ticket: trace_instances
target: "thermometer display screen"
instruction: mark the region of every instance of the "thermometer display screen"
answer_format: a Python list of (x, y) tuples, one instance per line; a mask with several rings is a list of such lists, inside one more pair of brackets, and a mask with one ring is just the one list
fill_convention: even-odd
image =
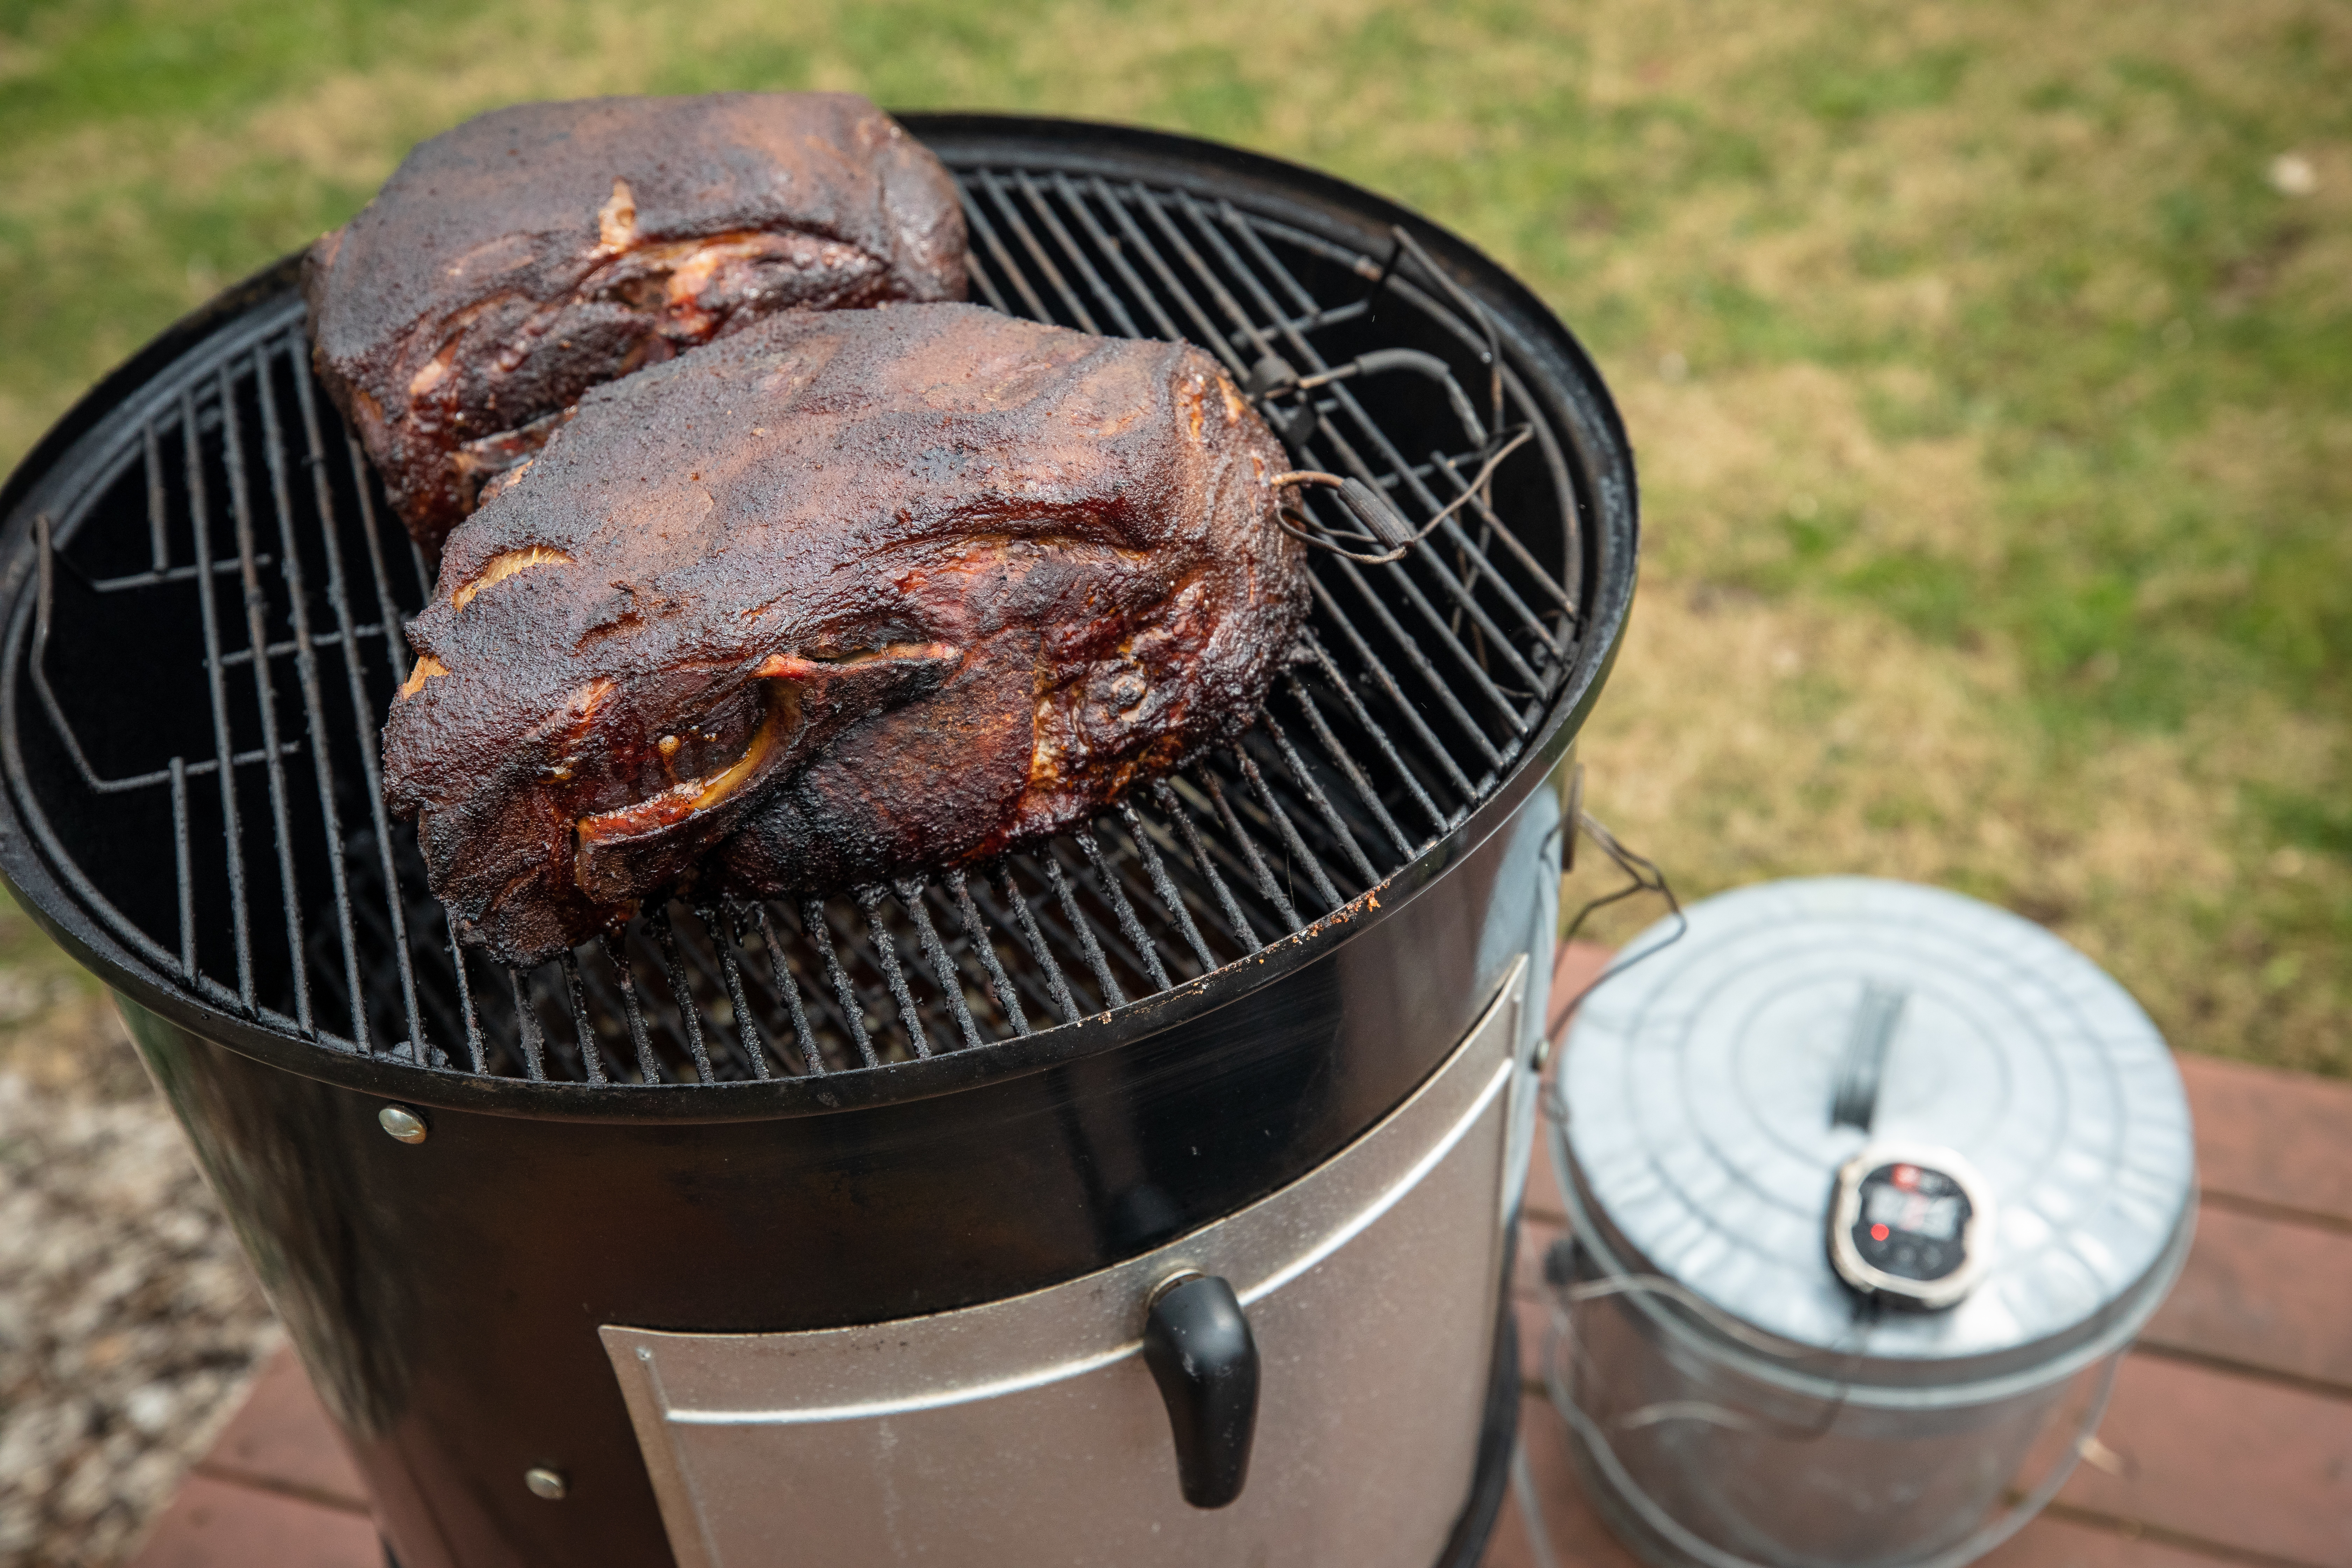
[(1861, 1177), (1859, 1204), (1849, 1233), (1854, 1249), (1870, 1268), (1901, 1279), (1926, 1282), (1943, 1279), (1965, 1264), (1964, 1232), (1974, 1207), (1955, 1177), (1922, 1164), (1898, 1161), (1875, 1165)]

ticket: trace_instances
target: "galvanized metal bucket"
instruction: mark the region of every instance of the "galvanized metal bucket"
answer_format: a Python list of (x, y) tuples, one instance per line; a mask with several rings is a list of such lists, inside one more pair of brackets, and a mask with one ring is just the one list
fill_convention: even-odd
[[(2116, 1362), (2176, 1279), (2193, 1231), (2195, 1187), (2189, 1111), (2177, 1071), (2154, 1026), (2120, 986), (2075, 950), (2032, 923), (1962, 896), (1908, 884), (1844, 877), (1766, 884), (1710, 900), (1641, 936), (1580, 1011), (1560, 1070), (1551, 1143), (1574, 1240), (1549, 1262), (1556, 1312), (1545, 1367), (1589, 1490), (1612, 1526), (1648, 1562), (1677, 1568), (1955, 1568), (1997, 1545), (2053, 1497), (2094, 1433)], [(1829, 1262), (1827, 1215), (1836, 1171), (1864, 1146), (1889, 1138), (1949, 1149), (1979, 1172), (1999, 1205), (1979, 1275), (1962, 1300), (1938, 1311), (1892, 1311), (1844, 1285)], [(1857, 1087), (1853, 1040), (1873, 1026), (1885, 1030), (1871, 1074)]]

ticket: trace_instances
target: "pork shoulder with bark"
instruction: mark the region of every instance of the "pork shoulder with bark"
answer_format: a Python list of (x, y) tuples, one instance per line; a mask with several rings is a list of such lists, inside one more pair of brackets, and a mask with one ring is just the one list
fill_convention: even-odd
[(415, 147), (366, 209), (312, 246), (303, 268), (316, 367), (383, 478), (394, 509), (428, 551), (475, 505), (484, 482), (533, 453), (586, 390), (784, 309), (860, 307), (893, 300), (961, 300), (966, 288), (964, 225), (953, 181), (935, 157), (866, 100), (852, 95), (735, 93), (694, 97), (524, 104), (484, 115)]
[(1306, 606), (1306, 568), (1274, 515), (1285, 452), (1209, 356), (1181, 344), (1104, 339), (953, 304), (778, 317), (589, 395), (561, 435), (447, 540), (436, 599), (408, 632), (418, 658), (385, 727), (385, 790), (394, 812), (415, 815), (431, 884), (471, 939), (508, 962), (533, 963), (626, 920), (638, 903), (686, 882), (761, 895), (817, 891), (976, 858), (1079, 822), (1130, 788), (1245, 729), (1292, 646)]

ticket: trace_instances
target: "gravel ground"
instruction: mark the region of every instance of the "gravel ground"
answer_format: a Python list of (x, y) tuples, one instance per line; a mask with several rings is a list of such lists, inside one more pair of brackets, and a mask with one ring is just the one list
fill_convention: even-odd
[(150, 1085), (110, 1004), (9, 910), (1, 919), (0, 961), (0, 1568), (98, 1568), (124, 1561), (228, 1416), (280, 1333), (166, 1106)]

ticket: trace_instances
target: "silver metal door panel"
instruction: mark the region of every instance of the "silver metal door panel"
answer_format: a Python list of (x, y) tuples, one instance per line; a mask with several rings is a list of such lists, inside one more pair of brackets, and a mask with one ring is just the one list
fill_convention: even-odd
[[(768, 1568), (877, 1563), (1003, 1568), (1412, 1564), (1434, 1561), (1470, 1489), (1503, 1265), (1497, 1211), (1526, 972), (1523, 962), (1465, 1044), (1405, 1103), (1328, 1164), (1255, 1205), (1140, 1258), (1040, 1292), (951, 1312), (856, 1328), (766, 1335), (684, 1335), (608, 1325), (602, 1331), (633, 1417), (680, 1568)], [(1183, 1268), (1225, 1277), (1246, 1306), (1263, 1364), (1257, 1434), (1247, 1489), (1231, 1508), (1204, 1512), (1181, 1500), (1167, 1412), (1139, 1352), (1147, 1300), (1157, 1284)]]

